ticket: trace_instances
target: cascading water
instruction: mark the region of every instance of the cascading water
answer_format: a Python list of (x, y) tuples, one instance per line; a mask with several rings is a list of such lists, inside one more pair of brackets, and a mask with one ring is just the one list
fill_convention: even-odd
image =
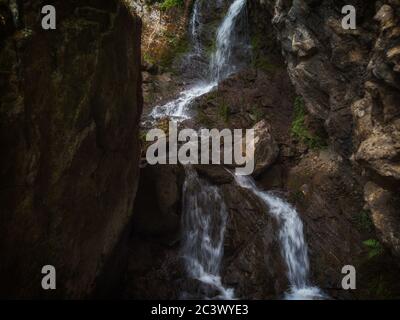
[[(236, 39), (234, 30), (238, 19), (245, 7), (246, 0), (235, 0), (229, 8), (227, 13), (217, 31), (216, 42), (216, 49), (209, 63), (211, 77), (206, 81), (200, 81), (193, 86), (181, 92), (178, 98), (164, 105), (156, 106), (152, 111), (150, 115), (152, 118), (157, 119), (167, 116), (178, 121), (190, 118), (189, 111), (190, 104), (197, 98), (213, 90), (218, 84), (222, 80), (229, 76), (236, 70), (235, 66), (231, 63), (232, 50)], [(201, 0), (196, 0), (189, 29), (194, 47), (196, 53), (196, 46), (201, 50), (199, 39), (199, 29), (202, 27), (199, 21)]]
[(235, 0), (230, 7), (227, 15), (217, 32), (216, 45), (216, 50), (212, 57), (210, 65), (212, 77), (214, 81), (220, 81), (226, 78), (230, 75), (235, 71), (235, 65), (231, 61), (232, 50), (234, 39), (235, 41), (234, 27), (238, 18), (243, 10), (246, 4), (246, 0)]
[(184, 295), (184, 297), (199, 298), (230, 299), (234, 298), (232, 289), (227, 289), (223, 286), (219, 275), (221, 262), (223, 255), (223, 246), (225, 229), (227, 217), (227, 211), (225, 205), (218, 188), (209, 184), (205, 181), (200, 179), (194, 169), (189, 166), (185, 166), (186, 176), (183, 192), (183, 237), (182, 255), (184, 257), (186, 270), (190, 277), (199, 281), (200, 285), (196, 293), (191, 292)]
[(198, 55), (201, 53), (200, 38), (200, 25), (201, 27), (200, 20), (200, 8), (201, 0), (196, 0), (193, 6), (193, 11), (192, 16), (190, 22), (190, 35), (193, 48), (193, 52)]
[[(185, 169), (186, 173), (183, 194), (183, 231), (182, 252), (189, 277), (198, 281), (200, 285), (196, 293), (190, 292), (185, 293), (184, 297), (224, 299), (234, 299), (233, 289), (227, 289), (223, 286), (219, 275), (221, 262), (223, 254), (223, 245), (227, 214), (225, 204), (218, 188), (210, 185), (198, 177), (194, 169), (186, 165)], [(155, 119), (167, 116), (178, 121), (189, 118), (189, 106), (195, 99), (213, 90), (222, 79), (232, 74), (234, 67), (229, 65), (235, 39), (234, 34), (235, 23), (245, 6), (246, 0), (235, 0), (231, 5), (217, 32), (215, 59), (209, 62), (210, 69), (215, 69), (207, 81), (200, 81), (195, 85), (181, 92), (178, 98), (162, 106), (156, 106), (150, 115)], [(200, 15), (201, 0), (195, 0), (193, 12), (189, 30), (193, 49), (188, 58), (194, 58), (201, 55), (200, 30), (201, 26)]]
[[(227, 289), (222, 285), (219, 273), (223, 252), (223, 244), (227, 215), (226, 208), (218, 188), (212, 186), (198, 177), (194, 169), (185, 166), (186, 176), (183, 193), (183, 232), (182, 251), (188, 276), (199, 281), (200, 285), (196, 293), (186, 293), (185, 297), (229, 299), (233, 298), (233, 289)], [(236, 181), (241, 187), (249, 189), (269, 207), (270, 211), (281, 225), (279, 235), (282, 253), (287, 265), (288, 278), (291, 288), (286, 294), (285, 299), (322, 299), (326, 297), (319, 288), (311, 286), (309, 282), (309, 264), (307, 248), (303, 233), (303, 225), (295, 209), (285, 201), (269, 193), (258, 189), (251, 177), (241, 176), (235, 176)], [(232, 52), (237, 40), (234, 30), (246, 4), (246, 0), (234, 0), (220, 26), (217, 31), (216, 40), (216, 49), (209, 62), (210, 76), (208, 81), (200, 81), (195, 85), (181, 92), (178, 98), (162, 106), (156, 106), (150, 115), (155, 119), (168, 116), (178, 121), (184, 119), (190, 118), (188, 111), (190, 105), (197, 98), (213, 90), (219, 82), (234, 73), (237, 67), (232, 60)], [(193, 50), (188, 59), (201, 54), (201, 46), (199, 29), (201, 28), (200, 17), (201, 0), (195, 0), (194, 7), (189, 31), (191, 35)]]
[(243, 176), (235, 175), (236, 182), (242, 187), (250, 190), (269, 207), (271, 214), (277, 219), (280, 224), (279, 238), (281, 243), (281, 250), (287, 266), (288, 279), (291, 287), (285, 298), (289, 300), (298, 300), (321, 299), (327, 298), (319, 288), (311, 286), (309, 282), (309, 263), (307, 246), (304, 238), (302, 222), (295, 208), (288, 203), (278, 197), (267, 192), (261, 191), (256, 185), (253, 179), (249, 176)]

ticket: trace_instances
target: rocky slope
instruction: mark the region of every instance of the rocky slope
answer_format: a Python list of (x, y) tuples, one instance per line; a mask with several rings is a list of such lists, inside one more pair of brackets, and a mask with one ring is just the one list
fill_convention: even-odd
[[(92, 293), (96, 281), (131, 216), (139, 174), (138, 166), (140, 151), (138, 128), (142, 107), (140, 63), (140, 44), (141, 22), (122, 2), (116, 0), (50, 1), (57, 8), (57, 30), (47, 32), (41, 28), (41, 1), (16, 1), (17, 6), (10, 10), (9, 1), (0, 0), (0, 143), (2, 154), (0, 161), (0, 201), (1, 205), (0, 242), (0, 297), (87, 297)], [(55, 265), (57, 272), (57, 291), (47, 292), (41, 289), (42, 265)]]
[[(254, 5), (262, 8), (272, 16), (273, 26), (287, 64), (288, 73), (297, 91), (304, 99), (307, 109), (313, 117), (322, 122), (335, 152), (352, 162), (353, 171), (361, 174), (361, 185), (365, 185), (365, 199), (367, 206), (371, 209), (374, 222), (382, 241), (390, 247), (395, 254), (399, 255), (400, 216), (394, 212), (398, 209), (400, 137), (399, 117), (400, 81), (399, 71), (400, 55), (400, 5), (399, 1), (300, 1), (253, 1)], [(341, 26), (341, 8), (346, 4), (354, 5), (357, 13), (357, 30), (344, 30)]]
[[(16, 1), (18, 11), (10, 11), (8, 1), (0, 0), (0, 145), (3, 152), (0, 162), (1, 197), (0, 252), (1, 297), (89, 297), (95, 292), (96, 296), (159, 299), (180, 298), (185, 291), (201, 290), (198, 281), (186, 277), (181, 255), (182, 188), (185, 174), (181, 165), (143, 166), (138, 183), (140, 148), (137, 136), (142, 107), (140, 68), (143, 74), (147, 112), (156, 104), (170, 99), (196, 75), (202, 77), (209, 71), (206, 63), (215, 46), (215, 30), (230, 1), (203, 1), (199, 39), (203, 47), (197, 60), (185, 60), (192, 46), (187, 33), (193, 1), (184, 1), (182, 6), (161, 11), (160, 1), (129, 0), (129, 9), (116, 0), (54, 1), (59, 13), (57, 31), (43, 31), (39, 24), (39, 1)], [(400, 4), (398, 0), (363, 1), (305, 0), (247, 0), (248, 21), (243, 21), (238, 33), (253, 46), (251, 55), (237, 45), (232, 55), (246, 67), (220, 83), (216, 90), (197, 99), (192, 107), (194, 117), (183, 125), (193, 128), (256, 128), (258, 133), (257, 167), (256, 178), (260, 189), (272, 190), (296, 206), (301, 216), (309, 249), (312, 282), (333, 298), (391, 298), (399, 296), (400, 209), (399, 188), (399, 121)], [(286, 268), (280, 252), (279, 227), (263, 203), (251, 193), (237, 186), (232, 176), (221, 166), (199, 166), (194, 167), (202, 183), (218, 187), (226, 203), (228, 214), (221, 274), (223, 284), (234, 289), (238, 298), (281, 298), (287, 288)], [(57, 294), (40, 290), (41, 266), (52, 263), (57, 269)], [(341, 29), (341, 7), (351, 3), (357, 8), (357, 30)], [(349, 264), (357, 268), (357, 291), (346, 291), (341, 289), (342, 267)], [(144, 20), (143, 62), (140, 66), (140, 21), (129, 11), (133, 8)], [(157, 124), (164, 127), (168, 118)]]
[[(400, 291), (397, 278), (399, 226), (398, 140), (399, 90), (398, 85), (399, 1), (289, 1), (248, 0), (249, 28), (252, 48), (251, 63), (239, 73), (223, 81), (216, 90), (198, 99), (194, 105), (194, 119), (185, 123), (187, 127), (248, 128), (255, 126), (268, 129), (279, 148), (279, 155), (266, 154), (273, 159), (257, 175), (258, 184), (266, 190), (276, 189), (299, 209), (304, 224), (311, 262), (312, 281), (334, 298), (392, 298), (398, 296)], [(222, 189), (229, 209), (222, 277), (226, 284), (237, 289), (236, 294), (242, 298), (263, 298), (280, 297), (287, 285), (277, 243), (277, 228), (256, 199), (247, 200), (249, 195), (236, 187), (222, 169), (197, 167), (197, 172), (206, 180)], [(158, 210), (157, 225), (172, 225), (165, 234), (160, 228), (151, 230), (159, 237), (154, 238), (143, 228), (134, 233), (134, 249), (142, 248), (148, 258), (145, 262), (131, 259), (127, 295), (139, 298), (155, 296), (159, 298), (177, 297), (188, 284), (182, 283), (182, 268), (179, 258), (179, 209), (167, 215)], [(160, 209), (168, 193), (164, 185), (174, 185), (174, 189), (180, 190), (181, 182), (172, 174), (167, 180), (171, 182), (147, 184), (147, 193), (154, 191)], [(349, 264), (355, 266), (358, 273), (358, 291), (346, 291), (341, 289), (342, 267)], [(357, 10), (358, 29), (347, 31), (341, 28), (341, 8), (346, 4), (353, 4)], [(160, 169), (145, 168), (146, 172), (153, 177), (159, 176)], [(180, 193), (173, 192), (174, 207), (179, 208)], [(211, 33), (213, 17), (204, 28)], [(151, 257), (156, 257), (156, 263), (150, 265)], [(176, 168), (167, 171), (172, 173)]]
[[(330, 152), (325, 155), (312, 152), (305, 157), (289, 173), (288, 188), (293, 192), (301, 191), (302, 199), (298, 205), (303, 211), (313, 257), (320, 256), (314, 263), (322, 274), (346, 261), (360, 267), (361, 271), (368, 273), (361, 265), (366, 265), (361, 251), (360, 240), (368, 236), (364, 234), (368, 224), (364, 221), (361, 234), (357, 235), (352, 224), (362, 216), (371, 216), (378, 239), (398, 257), (399, 247), (400, 224), (398, 191), (400, 186), (398, 177), (399, 161), (399, 101), (400, 95), (399, 86), (400, 2), (396, 1), (284, 1), (249, 1), (254, 23), (253, 28), (263, 28), (273, 33), (282, 50), (286, 62), (288, 74), (297, 92), (304, 100), (308, 114), (305, 122), (317, 126), (327, 136)], [(341, 8), (347, 4), (355, 5), (357, 15), (357, 30), (344, 30), (341, 26)], [(364, 283), (364, 293), (374, 294), (371, 277), (368, 284)], [(271, 25), (260, 20), (263, 15), (271, 17)], [(324, 259), (330, 262), (321, 261), (321, 250), (329, 253)], [(343, 251), (334, 247), (340, 243), (348, 248)], [(344, 259), (339, 256), (346, 251), (353, 254)], [(382, 286), (387, 286), (392, 280), (382, 281)], [(335, 257), (329, 258), (332, 253)], [(320, 238), (314, 242), (315, 237)]]

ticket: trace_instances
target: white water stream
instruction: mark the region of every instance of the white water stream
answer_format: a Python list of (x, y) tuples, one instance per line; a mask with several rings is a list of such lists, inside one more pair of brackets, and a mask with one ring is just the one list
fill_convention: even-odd
[[(188, 276), (200, 283), (196, 293), (185, 293), (185, 297), (193, 297), (211, 299), (234, 299), (233, 289), (228, 289), (223, 286), (220, 276), (220, 266), (223, 255), (223, 244), (227, 215), (226, 206), (217, 187), (212, 186), (198, 177), (194, 169), (187, 165), (183, 194), (183, 232), (182, 251)], [(320, 289), (309, 285), (309, 262), (307, 248), (303, 233), (303, 225), (295, 208), (283, 200), (267, 192), (261, 191), (255, 184), (251, 177), (241, 176), (235, 176), (236, 181), (241, 187), (249, 189), (266, 204), (271, 212), (280, 224), (279, 238), (280, 238), (282, 254), (286, 262), (288, 279), (291, 287), (284, 298), (289, 299), (321, 299), (325, 297)], [(243, 12), (247, 0), (234, 0), (230, 6), (227, 13), (217, 31), (216, 38), (216, 49), (209, 62), (209, 66), (211, 75), (208, 81), (201, 81), (181, 92), (178, 98), (164, 105), (156, 106), (150, 114), (155, 120), (166, 116), (178, 121), (190, 118), (190, 106), (195, 99), (213, 90), (221, 80), (225, 79), (236, 71), (236, 67), (232, 61), (232, 52), (236, 39), (235, 30), (238, 19)], [(192, 55), (201, 54), (200, 31), (201, 0), (195, 0), (189, 31), (191, 36), (193, 50)]]
[(307, 245), (304, 238), (303, 224), (295, 208), (282, 199), (268, 192), (263, 191), (258, 188), (251, 176), (243, 176), (235, 175), (236, 182), (243, 188), (249, 189), (254, 194), (269, 208), (269, 212), (277, 219), (280, 226), (279, 237), (281, 244), (281, 251), (287, 267), (287, 274), (290, 286), (289, 290), (286, 294), (285, 299), (292, 300), (303, 300), (322, 299), (326, 298), (319, 288), (310, 285), (309, 278), (309, 262)]
[[(220, 275), (220, 266), (223, 255), (223, 248), (224, 238), (227, 216), (227, 210), (219, 190), (216, 186), (212, 186), (206, 181), (199, 178), (195, 170), (189, 166), (185, 166), (186, 176), (183, 191), (183, 214), (182, 219), (183, 239), (182, 254), (184, 258), (186, 270), (190, 277), (199, 281), (200, 286), (197, 290), (195, 297), (200, 297), (208, 299), (234, 299), (234, 293), (232, 289), (227, 289), (222, 285)], [(188, 296), (195, 294), (191, 292), (186, 294)]]
[[(209, 63), (211, 78), (207, 81), (201, 81), (181, 92), (177, 99), (171, 101), (164, 105), (156, 106), (150, 114), (152, 118), (159, 119), (167, 116), (178, 121), (190, 118), (190, 105), (195, 99), (213, 90), (218, 84), (222, 80), (231, 75), (235, 68), (230, 62), (235, 36), (234, 30), (236, 25), (235, 23), (242, 12), (246, 4), (246, 0), (234, 0), (217, 31), (216, 44), (216, 49)], [(200, 51), (199, 29), (201, 25), (199, 21), (201, 0), (196, 0), (190, 26), (190, 34), (195, 53)]]

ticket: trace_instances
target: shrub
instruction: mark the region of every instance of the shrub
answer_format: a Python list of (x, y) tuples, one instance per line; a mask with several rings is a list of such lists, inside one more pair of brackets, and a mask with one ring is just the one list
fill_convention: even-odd
[(161, 57), (159, 62), (160, 66), (167, 69), (171, 68), (175, 59), (182, 57), (189, 49), (189, 43), (188, 39), (184, 36), (180, 36), (173, 34), (170, 32), (165, 32), (164, 36), (165, 36), (168, 44), (168, 48)]
[(229, 121), (230, 113), (230, 109), (228, 105), (224, 102), (223, 102), (219, 105), (218, 114), (219, 116), (225, 123)]
[(363, 241), (363, 244), (368, 247), (369, 251), (368, 256), (369, 258), (373, 258), (374, 257), (382, 254), (384, 250), (381, 244), (378, 240), (374, 239), (369, 239), (365, 241)]
[(183, 7), (184, 5), (184, 0), (165, 0), (161, 3), (160, 8), (163, 12), (164, 11), (168, 10), (174, 7)]
[(363, 210), (359, 213), (359, 214), (355, 216), (353, 220), (359, 230), (367, 232), (372, 232), (374, 229), (374, 225), (370, 216), (370, 215), (369, 211)]
[(328, 145), (324, 139), (313, 134), (309, 131), (305, 124), (306, 111), (304, 102), (301, 97), (296, 97), (294, 104), (294, 118), (292, 124), (291, 131), (294, 136), (305, 144), (310, 148), (314, 150), (322, 149)]

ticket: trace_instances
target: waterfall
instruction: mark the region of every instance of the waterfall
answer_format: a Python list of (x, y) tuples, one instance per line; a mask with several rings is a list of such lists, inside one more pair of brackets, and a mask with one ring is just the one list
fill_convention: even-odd
[[(183, 191), (183, 204), (182, 225), (183, 229), (182, 254), (189, 277), (198, 281), (199, 286), (194, 294), (196, 298), (210, 298), (233, 299), (233, 289), (226, 289), (222, 284), (220, 276), (220, 267), (223, 254), (223, 245), (227, 216), (227, 210), (219, 189), (200, 179), (193, 168), (185, 166), (186, 176)], [(303, 233), (303, 225), (295, 208), (275, 195), (260, 190), (250, 176), (235, 176), (237, 183), (243, 188), (251, 190), (269, 209), (271, 214), (276, 218), (280, 225), (279, 236), (282, 254), (287, 266), (287, 276), (291, 287), (284, 298), (288, 299), (322, 299), (326, 297), (319, 288), (311, 286), (309, 279), (309, 263), (308, 252)], [(216, 33), (216, 50), (211, 56), (209, 63), (210, 76), (208, 81), (200, 81), (193, 86), (182, 91), (178, 98), (164, 105), (155, 107), (150, 115), (155, 119), (167, 116), (172, 117), (177, 121), (190, 118), (189, 107), (195, 99), (213, 90), (219, 82), (233, 74), (237, 68), (233, 58), (233, 48), (239, 44), (236, 28), (241, 14), (245, 11), (246, 0), (234, 0), (228, 10)], [(195, 0), (189, 30), (193, 47), (192, 55), (201, 54), (200, 30), (201, 26), (201, 0)], [(193, 297), (193, 291), (183, 297)]]
[[(245, 8), (246, 0), (235, 0), (230, 6), (227, 13), (217, 31), (216, 38), (216, 49), (209, 62), (211, 76), (208, 81), (200, 81), (193, 86), (182, 91), (176, 100), (171, 101), (164, 105), (156, 106), (150, 114), (152, 118), (157, 119), (168, 116), (178, 121), (190, 118), (189, 107), (195, 99), (213, 90), (218, 84), (222, 80), (229, 76), (236, 70), (235, 66), (231, 63), (232, 49), (235, 44), (236, 37), (234, 32), (238, 18)], [(189, 28), (195, 52), (198, 44), (198, 50), (201, 50), (199, 39), (199, 29), (201, 26), (199, 18), (200, 14), (200, 6), (201, 0), (196, 0)]]
[(289, 300), (298, 300), (321, 299), (326, 298), (319, 288), (311, 286), (309, 280), (309, 262), (307, 246), (304, 237), (302, 222), (295, 208), (282, 199), (267, 192), (261, 191), (256, 185), (253, 179), (249, 176), (243, 176), (235, 175), (235, 179), (240, 186), (249, 190), (268, 206), (270, 212), (277, 220), (280, 224), (279, 236), (282, 254), (287, 266), (287, 275), (291, 287), (285, 298)]
[(195, 170), (189, 166), (185, 166), (186, 176), (183, 191), (183, 214), (182, 218), (183, 234), (182, 256), (184, 258), (186, 270), (190, 278), (198, 280), (201, 285), (195, 298), (233, 299), (233, 290), (224, 288), (219, 275), (221, 262), (223, 255), (223, 248), (224, 238), (227, 216), (227, 210), (218, 188), (199, 178)]
[(243, 10), (246, 4), (246, 0), (235, 0), (230, 7), (226, 16), (223, 22), (219, 28), (217, 32), (216, 43), (216, 51), (212, 56), (210, 65), (212, 77), (213, 77), (214, 81), (220, 81), (226, 78), (234, 72), (235, 68), (234, 64), (231, 62), (231, 58), (233, 43), (235, 40), (234, 27), (238, 18)]
[(193, 11), (192, 16), (190, 22), (190, 35), (194, 53), (195, 54), (199, 55), (201, 53), (200, 38), (199, 31), (200, 33), (200, 8), (201, 0), (196, 0), (193, 6)]

